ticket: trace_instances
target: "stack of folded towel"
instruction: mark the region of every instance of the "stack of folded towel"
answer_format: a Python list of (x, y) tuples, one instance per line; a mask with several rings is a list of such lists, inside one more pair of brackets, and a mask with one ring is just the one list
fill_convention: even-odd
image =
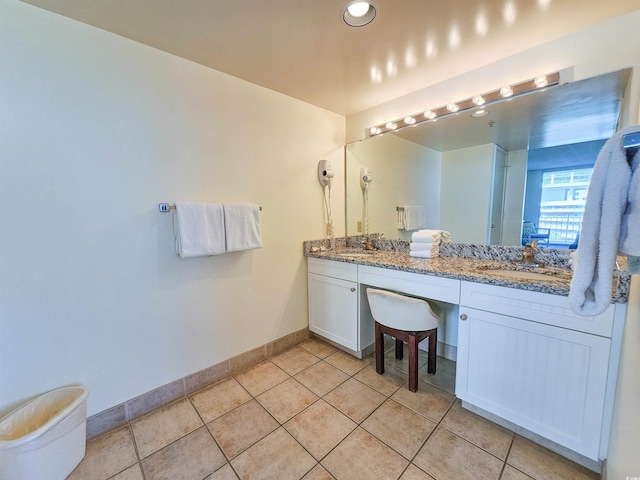
[(441, 242), (450, 242), (450, 233), (443, 230), (434, 230), (422, 229), (412, 234), (410, 246), (410, 256), (420, 258), (433, 258), (439, 256), (439, 250)]

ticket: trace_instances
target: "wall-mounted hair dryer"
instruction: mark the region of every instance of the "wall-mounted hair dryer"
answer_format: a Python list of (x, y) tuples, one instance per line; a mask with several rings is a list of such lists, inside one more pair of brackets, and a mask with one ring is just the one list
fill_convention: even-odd
[(323, 188), (328, 186), (331, 187), (331, 182), (334, 175), (332, 168), (331, 162), (327, 160), (320, 160), (318, 164), (318, 179), (320, 183)]
[(361, 188), (363, 191), (367, 191), (369, 186), (369, 185), (373, 180), (372, 176), (368, 167), (361, 167), (360, 172), (360, 184)]

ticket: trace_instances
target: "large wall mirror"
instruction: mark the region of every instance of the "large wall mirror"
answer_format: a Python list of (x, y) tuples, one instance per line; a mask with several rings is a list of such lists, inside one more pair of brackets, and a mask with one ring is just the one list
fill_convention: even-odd
[[(520, 245), (534, 232), (540, 237), (539, 245), (560, 248), (574, 248), (580, 229), (583, 208), (591, 172), (602, 145), (617, 130), (630, 73), (630, 68), (596, 77), (553, 87), (486, 106), (487, 115), (474, 117), (467, 111), (346, 145), (346, 235), (358, 235), (364, 232), (379, 233), (390, 239), (410, 239), (412, 231), (398, 227), (398, 214), (405, 206), (423, 206), (424, 228), (449, 230), (453, 242), (477, 244)], [(365, 192), (361, 185), (361, 170), (366, 167), (372, 179)]]

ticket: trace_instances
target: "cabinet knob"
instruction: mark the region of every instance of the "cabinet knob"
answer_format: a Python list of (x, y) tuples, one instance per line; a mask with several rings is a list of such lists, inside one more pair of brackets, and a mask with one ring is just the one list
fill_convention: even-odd
[(460, 316), (460, 320), (464, 321), (468, 319), (466, 318), (468, 318), (466, 314), (461, 314)]
[(355, 287), (351, 287), (351, 292), (355, 292), (356, 290), (356, 288)]

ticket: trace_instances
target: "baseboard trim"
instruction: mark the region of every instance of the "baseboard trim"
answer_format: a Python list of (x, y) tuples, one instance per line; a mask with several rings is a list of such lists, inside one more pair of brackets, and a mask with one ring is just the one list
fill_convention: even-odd
[(206, 386), (233, 375), (249, 367), (267, 359), (311, 338), (311, 333), (307, 327), (258, 347), (152, 390), (87, 418), (87, 439), (91, 439), (118, 427), (125, 425), (129, 422), (155, 409), (194, 392)]

